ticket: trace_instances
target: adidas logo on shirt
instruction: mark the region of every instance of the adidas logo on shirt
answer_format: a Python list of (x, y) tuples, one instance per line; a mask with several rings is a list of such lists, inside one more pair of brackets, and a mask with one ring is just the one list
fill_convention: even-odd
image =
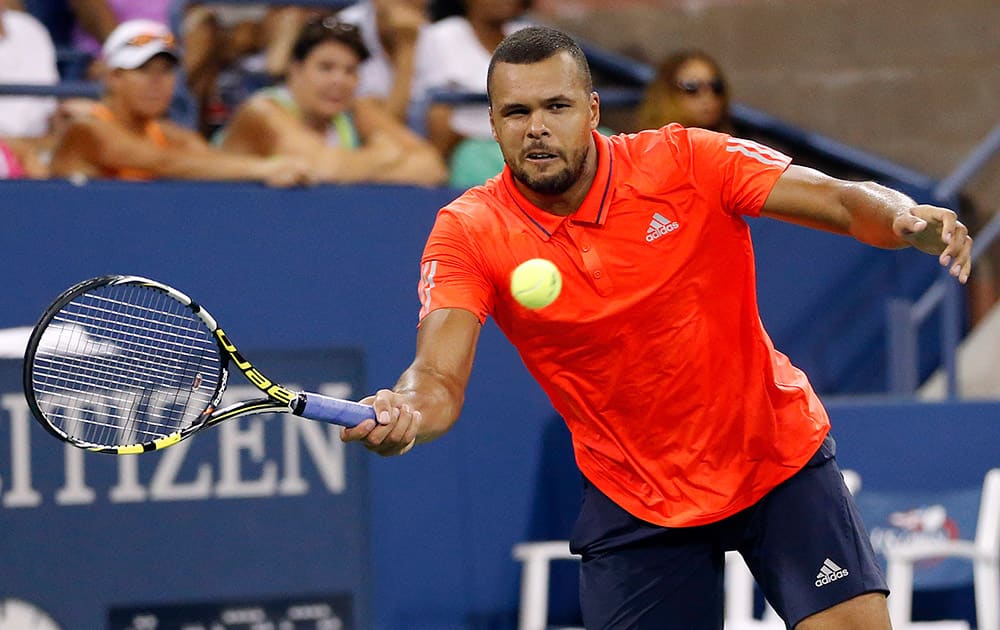
[(645, 239), (648, 242), (652, 242), (661, 237), (674, 231), (679, 228), (679, 223), (668, 219), (664, 217), (659, 213), (654, 213), (653, 217), (650, 222)]
[(820, 587), (824, 586), (849, 575), (849, 571), (840, 567), (828, 558), (826, 558), (816, 577), (815, 586)]

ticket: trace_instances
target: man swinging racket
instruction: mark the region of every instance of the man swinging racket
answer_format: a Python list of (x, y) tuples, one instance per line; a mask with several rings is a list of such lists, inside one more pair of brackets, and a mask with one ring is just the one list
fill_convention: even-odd
[[(754, 256), (745, 216), (764, 216), (843, 234), (880, 248), (914, 247), (936, 257), (962, 284), (969, 278), (972, 240), (952, 210), (921, 204), (879, 184), (842, 181), (797, 165), (776, 150), (722, 134), (676, 125), (629, 135), (599, 136), (599, 102), (584, 53), (569, 36), (547, 27), (529, 27), (507, 37), (495, 51), (487, 74), (492, 126), (507, 163), (502, 173), (443, 207), (425, 246), (419, 287), (422, 305), (415, 358), (394, 386), (368, 398), (378, 416), (342, 434), (382, 455), (397, 455), (447, 432), (459, 416), (482, 322), (492, 315), (571, 429), (576, 459), (585, 479), (584, 500), (570, 543), (581, 556), (581, 602), (587, 629), (721, 630), (723, 554), (730, 549), (741, 551), (770, 602), (790, 626), (802, 629), (888, 629), (887, 589), (856, 508), (837, 467), (828, 416), (804, 373), (775, 349), (761, 323), (756, 302)], [(549, 259), (562, 274), (562, 291), (552, 304), (532, 310), (520, 305), (509, 291), (511, 272), (526, 260)]]

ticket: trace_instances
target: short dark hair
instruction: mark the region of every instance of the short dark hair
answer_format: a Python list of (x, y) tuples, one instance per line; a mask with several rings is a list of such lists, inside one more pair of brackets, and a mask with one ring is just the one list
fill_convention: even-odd
[(487, 74), (487, 92), (491, 99), (490, 88), (495, 67), (498, 63), (527, 64), (541, 62), (563, 51), (569, 53), (577, 65), (588, 93), (593, 91), (593, 81), (588, 61), (584, 52), (577, 42), (567, 34), (554, 28), (542, 26), (530, 26), (514, 32), (503, 39), (492, 55)]
[(299, 62), (303, 61), (315, 47), (322, 43), (329, 41), (339, 42), (354, 51), (362, 62), (371, 56), (361, 37), (359, 29), (353, 24), (338, 21), (334, 15), (307, 22), (300, 31), (293, 45), (291, 53), (292, 59)]

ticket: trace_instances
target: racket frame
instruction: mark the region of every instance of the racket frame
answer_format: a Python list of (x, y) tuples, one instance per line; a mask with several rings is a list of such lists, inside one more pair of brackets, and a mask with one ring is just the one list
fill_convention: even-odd
[[(223, 421), (245, 415), (261, 413), (289, 413), (302, 416), (308, 394), (291, 390), (267, 377), (241, 354), (210, 313), (186, 294), (168, 285), (141, 276), (131, 275), (105, 275), (83, 281), (67, 289), (47, 308), (32, 331), (26, 348), (23, 366), (23, 387), (28, 406), (36, 420), (51, 434), (63, 441), (88, 451), (121, 455), (145, 453), (162, 449), (177, 443), (194, 433)], [(62, 309), (76, 298), (101, 286), (117, 286), (136, 285), (162, 292), (189, 309), (205, 324), (219, 350), (220, 366), (218, 384), (205, 409), (191, 424), (166, 435), (143, 443), (113, 446), (92, 443), (68, 434), (52, 423), (41, 408), (34, 393), (33, 376), (33, 360), (45, 330)], [(234, 403), (225, 407), (219, 407), (229, 381), (231, 363), (266, 397)]]

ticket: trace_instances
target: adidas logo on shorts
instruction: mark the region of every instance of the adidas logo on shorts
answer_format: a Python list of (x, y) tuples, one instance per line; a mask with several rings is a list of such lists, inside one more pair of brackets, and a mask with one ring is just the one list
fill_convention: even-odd
[(840, 567), (828, 558), (826, 558), (816, 577), (815, 586), (820, 587), (824, 586), (849, 575), (849, 571)]

